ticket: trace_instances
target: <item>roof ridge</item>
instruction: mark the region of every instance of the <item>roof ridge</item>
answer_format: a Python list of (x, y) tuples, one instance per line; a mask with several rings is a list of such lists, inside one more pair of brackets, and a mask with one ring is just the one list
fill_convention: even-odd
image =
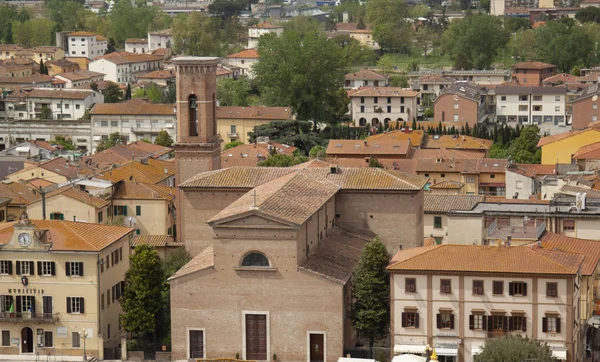
[[(559, 262), (539, 253), (531, 247), (526, 248), (531, 252), (535, 253), (539, 256), (569, 271), (574, 272), (570, 269), (563, 264), (559, 263)], [(561, 250), (557, 250), (551, 249), (553, 250), (543, 249), (542, 247), (542, 249), (538, 251), (553, 252), (557, 252), (579, 256), (583, 256), (582, 263), (580, 263), (578, 269), (574, 271), (577, 272), (580, 268), (581, 270), (581, 265), (586, 256), (587, 255), (583, 254), (573, 253)]]
[[(427, 246), (421, 246), (421, 248), (429, 248), (429, 249), (417, 254), (413, 255), (410, 257), (406, 259), (401, 260), (387, 266), (389, 267), (386, 268), (390, 268), (401, 263), (411, 260), (417, 257), (419, 257), (432, 251), (438, 248), (443, 247), (450, 245), (450, 244), (439, 244), (441, 245)], [(452, 244), (454, 246), (470, 246), (468, 245), (456, 244)]]
[(72, 224), (78, 223), (74, 221), (71, 221), (57, 220), (61, 223), (66, 227), (72, 232), (77, 235), (78, 238), (82, 241), (88, 245), (94, 250), (98, 250), (98, 248), (92, 244), (85, 238), (76, 230), (72, 228)]

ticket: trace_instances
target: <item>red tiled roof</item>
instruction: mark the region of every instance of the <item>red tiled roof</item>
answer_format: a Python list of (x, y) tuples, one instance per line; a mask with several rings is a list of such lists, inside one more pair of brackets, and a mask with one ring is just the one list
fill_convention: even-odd
[(257, 59), (259, 58), (259, 54), (257, 50), (255, 49), (247, 49), (240, 52), (232, 54), (226, 56), (226, 58), (236, 58), (253, 59)]

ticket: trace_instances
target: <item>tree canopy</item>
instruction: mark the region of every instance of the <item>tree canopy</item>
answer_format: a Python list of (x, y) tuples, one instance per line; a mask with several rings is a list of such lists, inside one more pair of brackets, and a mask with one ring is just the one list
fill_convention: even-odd
[(523, 337), (520, 335), (507, 335), (501, 338), (486, 339), (485, 344), (481, 352), (475, 356), (475, 362), (495, 361), (510, 362), (534, 361), (541, 362), (551, 362), (555, 360), (549, 347), (536, 340), (532, 340), (527, 337)]
[(114, 132), (109, 135), (107, 139), (102, 139), (98, 144), (96, 148), (96, 152), (101, 152), (105, 150), (113, 147), (117, 145), (118, 144), (124, 143), (123, 141), (123, 137), (118, 132)]
[(386, 269), (390, 261), (390, 256), (385, 246), (378, 237), (376, 237), (364, 246), (362, 255), (358, 265), (353, 274), (352, 282), (354, 301), (352, 308), (351, 318), (354, 327), (359, 333), (361, 337), (368, 338), (372, 349), (376, 337), (386, 335), (389, 329), (390, 313), (390, 290), (389, 275)]
[(373, 25), (372, 32), (373, 38), (384, 50), (395, 51), (400, 51), (408, 47), (410, 43), (412, 31), (409, 23), (405, 20), (409, 15), (408, 7), (404, 0), (368, 0), (366, 9), (367, 19)]
[(154, 144), (159, 145), (165, 147), (171, 147), (173, 143), (173, 139), (172, 138), (166, 130), (161, 130), (158, 134), (155, 140)]
[[(451, 55), (456, 69), (490, 69), (499, 49), (507, 45), (509, 39), (509, 34), (503, 27), (501, 19), (495, 16), (485, 15), (472, 15), (459, 20), (453, 21), (444, 35), (444, 49)], [(489, 36), (489, 34), (494, 34), (494, 36)]]
[(308, 157), (300, 155), (275, 154), (270, 156), (265, 160), (258, 163), (258, 166), (265, 167), (288, 167), (303, 163), (309, 161)]
[(116, 103), (120, 102), (123, 98), (123, 93), (120, 88), (119, 84), (110, 81), (102, 91), (101, 93), (103, 94), (105, 103)]
[(256, 141), (257, 137), (269, 137), (269, 140), (277, 142), (282, 144), (293, 145), (301, 150), (304, 154), (308, 154), (313, 147), (326, 144), (326, 140), (320, 137), (320, 133), (312, 132), (312, 123), (308, 121), (292, 120), (290, 121), (273, 121), (266, 124), (255, 126), (254, 131), (248, 133), (251, 143)]
[(575, 15), (575, 19), (582, 23), (589, 22), (591, 22), (600, 23), (600, 8), (592, 6), (587, 6), (589, 7), (582, 8), (577, 11)]
[(226, 78), (217, 79), (217, 98), (221, 106), (250, 106), (249, 94), (251, 87), (248, 78), (244, 77), (239, 77), (238, 79)]
[[(279, 37), (274, 34), (266, 34), (259, 39), (258, 51), (261, 60), (253, 66), (256, 82), (261, 93), (263, 103), (269, 106), (291, 106), (297, 114), (298, 119), (322, 122), (331, 122), (342, 117), (346, 112), (340, 113), (339, 106), (344, 77), (346, 70), (346, 65), (342, 49), (333, 41), (318, 32), (312, 31), (303, 34), (294, 30), (285, 30)], [(345, 102), (347, 98), (344, 92), (343, 97)]]

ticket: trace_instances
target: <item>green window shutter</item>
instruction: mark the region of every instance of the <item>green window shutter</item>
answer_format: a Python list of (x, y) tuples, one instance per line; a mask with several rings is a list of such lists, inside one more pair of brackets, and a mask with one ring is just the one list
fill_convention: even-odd
[(138, 205), (136, 207), (136, 216), (141, 216), (141, 207), (142, 206)]
[(54, 220), (54, 215), (52, 212), (50, 215), (50, 220)]
[(61, 213), (60, 216), (60, 220), (64, 220), (64, 214)]
[(136, 229), (136, 234), (139, 235), (140, 235), (141, 232), (140, 229)]
[(127, 216), (127, 206), (123, 206), (123, 215), (126, 216)]

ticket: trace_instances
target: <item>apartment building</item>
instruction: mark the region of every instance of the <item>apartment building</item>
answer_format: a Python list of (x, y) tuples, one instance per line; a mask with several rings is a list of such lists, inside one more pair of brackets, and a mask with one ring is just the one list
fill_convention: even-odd
[(73, 72), (67, 72), (55, 75), (55, 79), (58, 79), (64, 81), (64, 88), (68, 89), (90, 84), (102, 82), (104, 79), (104, 74), (87, 70), (77, 70)]
[(542, 149), (542, 159), (541, 163), (546, 165), (570, 163), (572, 162), (572, 158), (581, 147), (590, 145), (599, 141), (600, 133), (600, 124), (593, 124), (591, 127), (580, 130), (542, 137), (536, 145)]
[(133, 83), (137, 82), (137, 77), (142, 74), (145, 74), (152, 71), (162, 69), (163, 58), (159, 56), (148, 54), (139, 54), (124, 52), (114, 52), (93, 60), (89, 65), (89, 70), (100, 73), (105, 74), (105, 80), (107, 80), (122, 84)]
[(93, 90), (71, 89), (54, 89), (36, 88), (27, 93), (27, 115), (26, 119), (40, 118), (41, 113), (43, 108), (49, 108), (52, 114), (52, 119), (78, 120), (82, 118), (86, 110), (90, 108), (95, 104), (100, 104), (104, 103), (104, 96), (99, 92)]
[(434, 121), (448, 122), (463, 125), (467, 124), (471, 127), (486, 120), (487, 116), (485, 109), (485, 91), (480, 87), (474, 84), (464, 82), (456, 82), (451, 85), (443, 88), (433, 103), (434, 113)]
[(345, 89), (355, 89), (363, 87), (374, 86), (372, 87), (387, 86), (388, 84), (388, 77), (367, 69), (365, 69), (353, 73), (345, 74)]
[(102, 104), (98, 104), (90, 111), (92, 127), (92, 150), (95, 151), (97, 145), (102, 139), (107, 138), (111, 133), (118, 132), (124, 139), (127, 143), (146, 139), (153, 142), (161, 131), (165, 131), (177, 142), (177, 126), (175, 108), (172, 104), (136, 104), (125, 102), (126, 103)]
[(71, 164), (67, 158), (57, 157), (50, 160), (46, 160), (38, 163), (34, 162), (29, 162), (25, 163), (25, 168), (14, 172), (5, 176), (6, 179), (15, 182), (22, 181), (20, 180), (27, 181), (33, 179), (43, 179), (56, 184), (60, 184), (75, 179), (78, 174), (78, 169), (75, 165)]
[(572, 100), (572, 130), (581, 130), (587, 128), (591, 122), (597, 122), (600, 118), (600, 113), (599, 106), (600, 102), (598, 99), (600, 95), (600, 84), (593, 84), (583, 90), (579, 97)]
[(67, 38), (68, 46), (68, 52), (67, 57), (86, 57), (93, 60), (94, 59), (105, 54), (108, 47), (108, 39), (94, 33), (82, 31), (74, 32), (69, 33)]
[[(432, 188), (430, 193), (424, 195), (424, 236), (429, 237), (434, 239), (436, 245), (444, 244), (448, 244), (448, 212), (456, 210), (471, 210), (479, 203), (485, 201), (485, 196), (475, 195), (453, 194), (441, 194), (435, 193)], [(451, 181), (446, 181), (446, 183), (454, 183)]]
[[(453, 81), (444, 77), (436, 75), (427, 75), (417, 78), (419, 79), (411, 84), (411, 88), (416, 91), (420, 91), (422, 103), (425, 106), (431, 106), (432, 102), (439, 96), (443, 89), (452, 85)], [(425, 97), (425, 103), (423, 101)]]
[(125, 51), (131, 53), (135, 53), (144, 54), (149, 53), (151, 52), (148, 46), (148, 39), (142, 38), (130, 38), (125, 40)]
[(499, 123), (510, 122), (517, 122), (520, 124), (534, 124), (551, 123), (557, 126), (567, 126), (566, 113), (566, 97), (567, 89), (563, 87), (552, 87), (532, 86), (528, 87), (516, 86), (503, 86), (495, 88), (496, 102), (496, 121)]
[(20, 64), (15, 61), (9, 60), (0, 61), (0, 78), (13, 77), (24, 77), (33, 75), (35, 71), (35, 67), (32, 67), (32, 65), (26, 64)]
[(4, 285), (0, 298), (0, 328), (2, 335), (1, 355), (10, 360), (34, 359), (38, 356), (69, 361), (80, 361), (84, 355), (101, 359), (120, 358), (121, 337), (119, 319), (121, 310), (118, 298), (123, 290), (125, 273), (129, 267), (130, 241), (134, 230), (128, 228), (58, 220), (29, 220), (27, 214), (23, 213), (17, 222), (0, 224), (0, 237), (3, 247), (0, 251), (0, 278)]
[(153, 52), (158, 49), (163, 48), (171, 48), (173, 43), (173, 37), (170, 29), (159, 30), (161, 31), (148, 32), (148, 39), (147, 44), (150, 52)]
[(418, 108), (420, 102), (419, 93), (411, 90), (395, 87), (379, 87), (370, 87), (358, 89), (349, 93), (350, 103), (351, 101), (350, 110), (353, 123), (357, 126), (387, 127), (390, 121), (405, 122), (411, 122), (416, 119)]
[(78, 63), (65, 59), (58, 60), (48, 60), (43, 63), (48, 69), (48, 75), (53, 77), (58, 74), (65, 73), (71, 73), (80, 70), (80, 67)]
[(581, 305), (582, 268), (586, 256), (534, 246), (528, 247), (486, 247), (474, 245), (441, 245), (399, 251), (394, 257), (389, 267), (391, 295), (391, 325), (394, 353), (412, 353), (425, 355), (427, 345), (434, 347), (440, 361), (449, 362), (473, 361), (475, 356), (481, 351), (486, 339), (518, 334), (547, 343), (556, 359), (568, 361), (581, 361), (584, 351), (582, 340)]
[(22, 50), (23, 48), (18, 45), (14, 44), (0, 44), (0, 60), (9, 59), (16, 57), (16, 52)]
[(516, 82), (523, 86), (540, 87), (544, 79), (556, 75), (558, 68), (556, 65), (535, 61), (526, 61), (528, 62), (523, 62), (513, 65), (514, 72), (513, 76)]
[(248, 29), (248, 44), (247, 48), (250, 49), (256, 48), (258, 45), (258, 39), (263, 35), (272, 33), (278, 35), (280, 35), (284, 30), (282, 25), (277, 24), (273, 24), (265, 20), (264, 22), (250, 26)]
[(224, 106), (216, 108), (217, 127), (218, 133), (223, 141), (222, 148), (227, 142), (238, 141), (245, 143), (249, 143), (249, 138), (248, 133), (254, 131), (254, 127), (276, 121), (284, 121), (293, 119), (293, 115), (291, 107), (268, 107), (254, 106), (246, 107)]
[(252, 69), (253, 64), (257, 63), (259, 60), (259, 55), (257, 49), (248, 49), (240, 52), (228, 55), (226, 57), (223, 61), (230, 67), (239, 69), (239, 74), (246, 76), (251, 79), (254, 77)]
[(449, 80), (452, 82), (469, 82), (478, 85), (498, 85), (510, 81), (512, 72), (504, 70), (440, 70), (428, 71), (422, 70), (420, 71), (413, 71), (408, 73), (409, 81), (409, 85), (412, 86), (419, 83), (420, 78), (424, 76), (438, 76)]
[(45, 209), (41, 199), (37, 199), (31, 202), (27, 206), (27, 214), (36, 219), (62, 220), (95, 223), (102, 224), (109, 220), (110, 193), (103, 197), (96, 197), (85, 191), (81, 190), (79, 185), (68, 185), (46, 193), (45, 198)]

